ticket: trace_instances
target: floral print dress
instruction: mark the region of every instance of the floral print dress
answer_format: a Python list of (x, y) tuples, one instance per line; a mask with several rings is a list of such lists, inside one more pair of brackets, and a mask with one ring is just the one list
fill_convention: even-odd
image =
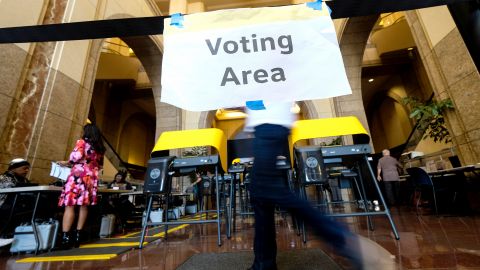
[(88, 205), (93, 205), (97, 204), (98, 174), (102, 164), (103, 159), (103, 155), (96, 152), (88, 142), (82, 139), (81, 139), (76, 142), (76, 146), (70, 155), (69, 161), (73, 166), (61, 193), (58, 205), (61, 206), (73, 206), (77, 205), (81, 206)]

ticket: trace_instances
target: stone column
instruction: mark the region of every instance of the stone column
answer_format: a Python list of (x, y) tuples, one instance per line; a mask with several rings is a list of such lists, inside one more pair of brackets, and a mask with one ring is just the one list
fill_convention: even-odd
[(181, 109), (166, 103), (160, 102), (161, 96), (161, 78), (162, 74), (161, 71), (163, 55), (154, 39), (147, 37), (123, 37), (122, 40), (127, 43), (129, 47), (133, 49), (136, 55), (141, 62), (151, 82), (153, 95), (155, 100), (156, 120), (156, 128), (155, 141), (164, 131), (179, 130), (181, 127)]
[(465, 2), (454, 4), (448, 5), (449, 10), (465, 43), (476, 66), (478, 71), (480, 68), (480, 1), (475, 1)]
[(187, 14), (187, 7), (188, 1), (186, 0), (170, 0), (169, 10), (169, 14), (181, 13), (182, 14)]
[[(336, 114), (338, 116), (356, 116), (369, 133), (368, 123), (363, 103), (361, 84), (361, 76), (363, 55), (367, 41), (373, 26), (378, 18), (377, 14), (372, 16), (356, 17), (348, 19), (339, 43), (348, 79), (352, 90), (352, 94), (335, 98), (334, 98)], [(345, 142), (346, 144), (353, 143), (351, 142)]]
[[(55, 42), (42, 42), (36, 44), (31, 55), (30, 60), (25, 66), (24, 73), (17, 89), (19, 89), (16, 95), (18, 98), (13, 102), (7, 122), (3, 131), (0, 143), (2, 155), (2, 163), (6, 163), (11, 157), (27, 157), (28, 150), (31, 145), (32, 137), (37, 126), (37, 121), (40, 110), (40, 104), (45, 91), (48, 81), (49, 74), (51, 70), (53, 56), (56, 44)], [(45, 14), (41, 24), (48, 24), (61, 23), (66, 10), (67, 0), (50, 0), (45, 8)]]
[[(182, 129), (189, 129), (204, 128), (203, 125), (201, 128), (199, 125), (201, 114), (201, 112), (197, 112), (189, 111), (182, 110)], [(188, 14), (198, 13), (205, 12), (205, 5), (204, 0), (189, 0), (188, 3)], [(211, 122), (210, 121), (205, 128), (210, 128)]]
[(300, 4), (308, 2), (312, 2), (312, 0), (291, 0), (291, 4)]
[(456, 149), (456, 153), (460, 158), (463, 164), (473, 164), (480, 161), (480, 121), (480, 110), (478, 105), (480, 98), (480, 75), (457, 28), (456, 27), (440, 40), (432, 45), (428, 35), (428, 31), (433, 31), (436, 29), (427, 29), (421, 21), (417, 10), (405, 12), (408, 22), (419, 53), (435, 94), (435, 99), (440, 100), (449, 98), (454, 102), (455, 109), (447, 113), (446, 118), (448, 127), (451, 134)]
[(188, 9), (187, 7), (188, 14), (198, 13), (203, 12), (205, 12), (205, 5), (204, 0), (192, 0), (188, 1)]

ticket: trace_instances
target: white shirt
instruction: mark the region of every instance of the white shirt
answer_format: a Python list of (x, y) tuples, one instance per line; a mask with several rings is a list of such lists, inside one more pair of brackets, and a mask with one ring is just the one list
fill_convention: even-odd
[(295, 116), (291, 110), (294, 104), (291, 102), (277, 102), (272, 104), (264, 103), (265, 109), (261, 110), (252, 110), (247, 107), (247, 111), (248, 115), (245, 126), (245, 131), (253, 131), (256, 126), (263, 124), (270, 124), (281, 125), (286, 127), (291, 128), (295, 120)]

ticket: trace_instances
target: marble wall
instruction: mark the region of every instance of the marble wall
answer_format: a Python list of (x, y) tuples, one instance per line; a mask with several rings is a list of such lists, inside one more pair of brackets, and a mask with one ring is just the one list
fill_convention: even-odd
[[(365, 47), (372, 28), (379, 16), (372, 16), (356, 17), (348, 19), (341, 35), (339, 43), (343, 58), (346, 71), (353, 94), (334, 98), (335, 104), (336, 116), (356, 116), (370, 134), (369, 128), (362, 97), (361, 80), (362, 63)], [(352, 144), (354, 141), (349, 141), (345, 144)]]
[[(66, 160), (74, 145), (74, 141), (79, 138), (85, 120), (91, 97), (91, 93), (70, 77), (58, 71), (50, 71), (54, 73), (54, 79), (50, 82), (49, 89), (45, 93), (49, 97), (44, 99), (38, 118), (38, 122), (32, 140), (28, 153), (29, 159), (34, 169), (29, 177), (39, 183), (46, 183), (51, 182), (55, 179), (49, 177), (51, 161), (62, 160)], [(81, 112), (82, 116), (75, 119)]]
[(13, 44), (2, 44), (0, 47), (0, 68), (0, 105), (2, 109), (0, 111), (0, 128), (1, 132), (0, 143), (0, 164), (2, 165), (0, 168), (2, 172), (10, 160), (15, 157), (24, 157), (24, 155), (17, 155), (17, 153), (11, 153), (7, 151), (6, 146), (9, 139), (9, 124), (10, 126), (13, 118), (12, 111), (14, 111), (18, 103), (20, 102), (18, 98), (17, 88), (22, 75), (25, 61), (28, 57), (28, 53), (21, 48)]
[(480, 157), (480, 116), (480, 76), (479, 72), (475, 66), (469, 53), (457, 28), (454, 28), (444, 35), (436, 38), (435, 42), (432, 42), (429, 33), (437, 29), (426, 28), (422, 20), (422, 14), (417, 11), (407, 11), (406, 16), (409, 23), (427, 74), (437, 99), (451, 98), (456, 108), (447, 114), (447, 124), (453, 136), (453, 140), (457, 153), (460, 157), (463, 164), (470, 164), (480, 162)]
[[(8, 105), (8, 116), (3, 126), (0, 142), (0, 146), (1, 158), (0, 163), (5, 164), (13, 157), (20, 157), (27, 158), (33, 165), (35, 162), (35, 157), (38, 153), (38, 144), (39, 138), (44, 130), (43, 126), (50, 115), (48, 111), (49, 107), (49, 100), (52, 96), (54, 83), (56, 79), (56, 72), (52, 67), (53, 56), (56, 48), (56, 42), (41, 42), (32, 46), (31, 52), (28, 56), (16, 55), (8, 55), (8, 53), (18, 51), (13, 47), (5, 53), (1, 53), (10, 59), (1, 65), (6, 69), (10, 69), (15, 70), (21, 68), (19, 72), (20, 76), (14, 76), (4, 79), (10, 82), (7, 86), (6, 94), (10, 93), (13, 98), (12, 100), (4, 99)], [(52, 0), (47, 3), (40, 23), (44, 24), (61, 23), (64, 15), (67, 1), (63, 0)]]
[(149, 37), (128, 37), (130, 38), (122, 38), (134, 51), (141, 62), (150, 80), (155, 101), (156, 111), (156, 117), (157, 121), (156, 125), (155, 140), (159, 137), (162, 132), (181, 129), (182, 117), (182, 110), (169, 104), (160, 102), (161, 92), (161, 71), (163, 56), (161, 49), (160, 40)]
[(48, 177), (50, 168), (50, 161), (64, 159), (72, 144), (69, 140), (71, 133), (79, 133), (81, 125), (74, 127), (71, 120), (84, 117), (74, 117), (79, 114), (80, 107), (87, 107), (89, 93), (81, 87), (79, 83), (62, 73), (52, 69), (44, 72), (38, 72), (30, 71), (36, 76), (45, 76), (44, 80), (39, 80), (31, 74), (26, 84), (24, 68), (28, 61), (32, 56), (19, 47), (13, 44), (1, 46), (0, 60), (4, 63), (0, 66), (0, 82), (2, 86), (0, 94), (0, 104), (4, 109), (0, 111), (0, 124), (2, 132), (0, 144), (0, 156), (1, 170), (6, 169), (6, 165), (12, 158), (19, 157), (27, 158), (35, 168), (30, 176), (31, 179), (47, 182), (54, 180)]

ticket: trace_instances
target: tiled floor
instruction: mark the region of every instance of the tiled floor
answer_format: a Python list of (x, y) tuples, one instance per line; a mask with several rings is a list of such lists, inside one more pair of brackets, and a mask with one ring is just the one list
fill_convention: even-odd
[[(407, 208), (393, 208), (392, 214), (400, 236), (400, 240), (395, 240), (389, 224), (386, 218), (382, 216), (374, 218), (375, 231), (366, 230), (366, 218), (344, 218), (343, 221), (347, 222), (352, 230), (374, 241), (394, 255), (396, 264), (398, 269), (480, 269), (480, 216), (443, 216), (425, 215), (417, 216), (415, 212)], [(110, 260), (99, 261), (54, 262), (29, 264), (25, 263), (19, 264), (14, 261), (29, 255), (13, 256), (3, 250), (0, 256), (0, 269), (10, 270), (35, 269), (49, 270), (56, 269), (85, 269), (98, 270), (113, 269), (117, 270), (164, 269), (174, 269), (193, 254), (204, 252), (233, 252), (243, 250), (252, 250), (253, 235), (252, 218), (247, 218), (243, 221), (239, 218), (237, 230), (230, 241), (224, 237), (222, 247), (217, 246), (215, 225), (191, 225), (170, 235), (168, 241), (161, 240), (148, 245), (142, 250), (134, 249)], [(291, 225), (290, 218), (277, 217), (277, 238), (279, 250), (321, 247), (331, 254), (323, 242), (310, 234), (306, 244), (302, 243), (301, 238), (297, 236)]]

